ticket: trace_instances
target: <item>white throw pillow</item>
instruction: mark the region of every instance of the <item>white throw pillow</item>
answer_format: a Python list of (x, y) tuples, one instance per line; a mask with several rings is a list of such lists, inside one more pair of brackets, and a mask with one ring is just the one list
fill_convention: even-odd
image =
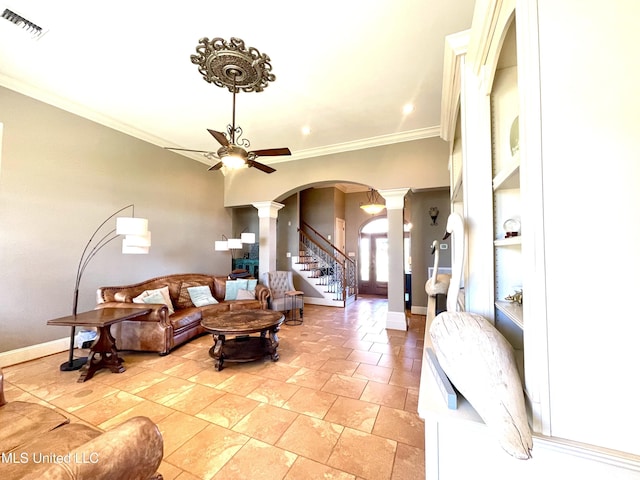
[(211, 291), (209, 286), (198, 286), (190, 287), (187, 289), (192, 302), (196, 307), (199, 307), (207, 305), (217, 304), (218, 302), (212, 295)]
[[(147, 290), (143, 292), (132, 300), (135, 303), (156, 303), (165, 304), (168, 308), (170, 315), (174, 313), (174, 309), (169, 293), (168, 285), (159, 289)], [(144, 299), (150, 296), (154, 296), (153, 301), (148, 301)], [(154, 301), (160, 299), (154, 294), (159, 294), (158, 293), (162, 296), (162, 301)]]
[(255, 292), (252, 293), (251, 291), (244, 289), (238, 289), (236, 299), (239, 300), (255, 300)]

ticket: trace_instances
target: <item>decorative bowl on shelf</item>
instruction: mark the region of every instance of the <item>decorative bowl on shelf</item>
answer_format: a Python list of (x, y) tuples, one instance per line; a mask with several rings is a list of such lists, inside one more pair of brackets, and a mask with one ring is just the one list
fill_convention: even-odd
[(516, 154), (519, 150), (519, 116), (516, 116), (512, 123), (510, 131), (510, 147), (512, 156)]

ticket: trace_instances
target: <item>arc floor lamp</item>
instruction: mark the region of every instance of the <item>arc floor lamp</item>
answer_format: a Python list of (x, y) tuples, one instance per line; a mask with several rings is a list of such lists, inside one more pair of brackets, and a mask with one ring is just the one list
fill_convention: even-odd
[[(83, 273), (91, 260), (102, 248), (120, 236), (124, 235), (122, 243), (122, 254), (147, 254), (150, 246), (150, 232), (148, 228), (148, 220), (143, 218), (135, 218), (135, 208), (133, 203), (118, 210), (105, 219), (96, 229), (89, 239), (84, 248), (78, 264), (73, 297), (72, 315), (76, 316), (77, 312), (79, 289)], [(69, 353), (69, 360), (60, 365), (60, 370), (65, 371), (79, 370), (87, 361), (87, 357), (74, 358), (75, 325), (71, 329)], [(112, 219), (127, 209), (131, 209), (131, 217), (116, 217), (116, 227), (108, 231), (99, 238), (100, 233), (106, 230), (105, 226)]]

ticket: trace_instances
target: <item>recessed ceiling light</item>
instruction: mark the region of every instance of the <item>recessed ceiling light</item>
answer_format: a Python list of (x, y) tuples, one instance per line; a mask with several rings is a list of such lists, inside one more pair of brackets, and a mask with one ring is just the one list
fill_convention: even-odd
[(303, 135), (308, 135), (312, 132), (311, 131), (310, 127), (306, 126), (303, 126), (301, 130)]
[(403, 114), (407, 115), (411, 113), (415, 110), (415, 108), (413, 104), (405, 104), (403, 108)]

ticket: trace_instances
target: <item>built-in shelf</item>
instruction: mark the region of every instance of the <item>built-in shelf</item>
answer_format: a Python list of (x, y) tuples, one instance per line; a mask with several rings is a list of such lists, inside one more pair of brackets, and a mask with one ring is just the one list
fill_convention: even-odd
[(504, 246), (521, 245), (522, 243), (522, 236), (518, 235), (518, 236), (499, 239), (494, 240), (494, 245), (497, 246)]
[(519, 153), (516, 153), (508, 164), (503, 169), (499, 171), (493, 179), (493, 190), (496, 191), (502, 189), (520, 188), (520, 177), (519, 173), (520, 167), (520, 158)]
[(495, 302), (496, 308), (503, 313), (518, 326), (522, 329), (524, 329), (524, 322), (523, 309), (521, 304), (516, 303), (503, 300), (499, 300)]
[(453, 183), (453, 188), (451, 192), (451, 198), (454, 202), (461, 201), (462, 201), (462, 175), (461, 171), (459, 171)]

